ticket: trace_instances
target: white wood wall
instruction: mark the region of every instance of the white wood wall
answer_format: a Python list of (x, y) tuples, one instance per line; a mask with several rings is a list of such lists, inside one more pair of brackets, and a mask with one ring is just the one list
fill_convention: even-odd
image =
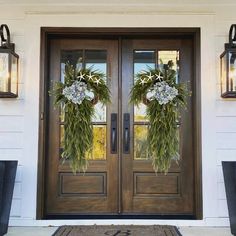
[[(174, 221), (178, 225), (228, 225), (228, 215), (221, 163), (222, 160), (236, 160), (236, 100), (223, 100), (220, 96), (219, 57), (224, 48), (224, 44), (228, 39), (228, 33), (230, 25), (236, 22), (236, 4), (235, 0), (215, 1), (208, 0), (202, 1), (156, 1), (152, 0), (146, 1), (129, 0), (123, 1), (110, 1), (106, 0), (102, 1), (61, 1), (42, 1), (38, 3), (34, 0), (29, 1), (0, 0), (1, 5), (0, 24), (6, 23), (10, 28), (12, 39), (16, 45), (16, 51), (20, 56), (20, 70), (19, 99), (0, 99), (0, 160), (13, 160), (17, 159), (19, 163), (14, 193), (11, 215), (11, 225), (58, 225), (68, 223), (64, 221), (36, 221), (36, 198), (38, 139), (38, 126), (39, 78), (40, 26), (87, 27), (201, 27), (201, 60), (202, 98), (202, 133), (203, 181), (204, 219), (200, 221)], [(87, 220), (79, 221), (74, 220), (69, 223), (82, 224), (99, 223), (106, 224), (115, 223), (158, 224), (173, 223), (173, 221), (144, 221), (132, 220), (120, 221), (116, 220), (95, 222)]]

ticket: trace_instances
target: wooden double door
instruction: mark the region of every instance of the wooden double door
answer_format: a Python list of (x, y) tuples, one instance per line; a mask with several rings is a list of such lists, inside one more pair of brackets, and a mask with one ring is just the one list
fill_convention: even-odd
[(147, 151), (147, 141), (148, 121), (145, 115), (145, 105), (135, 106), (129, 102), (130, 90), (135, 80), (135, 74), (150, 67), (154, 68), (166, 63), (171, 60), (178, 75), (177, 80), (181, 82), (188, 82), (191, 91), (193, 84), (193, 49), (192, 40), (179, 38), (171, 39), (166, 38), (160, 39), (135, 39), (121, 38), (119, 39), (56, 39), (50, 41), (49, 83), (47, 88), (51, 89), (51, 81), (63, 81), (65, 64), (68, 61), (76, 67), (92, 67), (105, 73), (107, 83), (111, 93), (111, 103), (104, 107), (99, 104), (96, 105), (96, 115), (93, 119), (93, 125), (94, 139), (93, 150), (86, 173), (73, 174), (67, 162), (63, 163), (60, 158), (64, 133), (63, 112), (53, 106), (53, 96), (47, 96), (48, 110), (47, 121), (45, 195), (45, 214), (48, 218), (59, 217), (73, 217), (94, 215), (127, 216), (133, 215), (140, 216), (194, 216), (196, 210), (195, 201), (195, 177), (193, 135), (193, 111), (192, 107), (194, 96), (189, 98), (187, 110), (182, 112), (179, 129), (180, 146), (179, 150), (181, 158), (179, 163), (173, 162), (168, 174), (154, 173)]

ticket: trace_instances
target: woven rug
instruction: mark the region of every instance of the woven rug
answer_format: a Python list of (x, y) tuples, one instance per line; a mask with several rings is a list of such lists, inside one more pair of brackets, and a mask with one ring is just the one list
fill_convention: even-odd
[(180, 232), (178, 230), (175, 226), (162, 226), (158, 225), (146, 226), (122, 225), (114, 226), (99, 226), (95, 225), (93, 226), (63, 226), (59, 227), (55, 233), (51, 236), (181, 236)]

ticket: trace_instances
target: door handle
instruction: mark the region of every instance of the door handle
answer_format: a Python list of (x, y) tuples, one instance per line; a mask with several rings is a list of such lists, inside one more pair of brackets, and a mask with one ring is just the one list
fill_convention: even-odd
[(123, 151), (125, 154), (129, 154), (130, 152), (130, 114), (128, 113), (124, 113), (123, 128)]
[(116, 113), (112, 113), (111, 116), (111, 152), (112, 154), (116, 154), (117, 152), (117, 115)]

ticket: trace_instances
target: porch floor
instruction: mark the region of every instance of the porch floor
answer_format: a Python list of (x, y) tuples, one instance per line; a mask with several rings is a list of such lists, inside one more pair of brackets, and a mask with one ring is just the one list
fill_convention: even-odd
[[(180, 227), (179, 229), (183, 236), (231, 236), (230, 229), (231, 228), (225, 227)], [(54, 233), (57, 228), (58, 227), (10, 227), (7, 236), (17, 236), (21, 235), (28, 236), (50, 236)]]

